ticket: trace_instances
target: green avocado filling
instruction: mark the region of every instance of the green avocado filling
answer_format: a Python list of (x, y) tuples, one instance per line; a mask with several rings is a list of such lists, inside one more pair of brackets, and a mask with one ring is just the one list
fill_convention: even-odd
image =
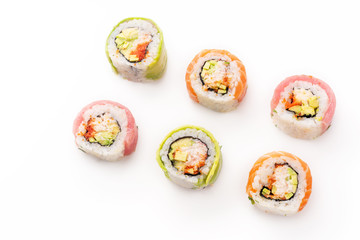
[(298, 184), (298, 174), (287, 164), (275, 164), (274, 173), (268, 177), (269, 184), (265, 186), (261, 189), (260, 195), (268, 199), (280, 201), (288, 200), (292, 198), (295, 194), (297, 190)]
[(198, 139), (190, 137), (185, 137), (177, 140), (172, 143), (169, 150), (168, 157), (171, 161), (173, 166), (178, 170), (186, 174), (195, 175), (199, 174), (200, 168), (205, 165), (205, 161), (207, 157), (207, 148), (205, 144)]
[(117, 136), (120, 131), (120, 128), (116, 120), (108, 113), (104, 113), (101, 115), (99, 115), (95, 117), (91, 117), (88, 121), (86, 128), (86, 132), (84, 136), (89, 143), (97, 143), (103, 146), (109, 146), (113, 144)]
[(310, 118), (315, 116), (318, 110), (319, 106), (319, 97), (314, 95), (310, 90), (299, 88), (295, 89), (294, 89), (290, 95), (289, 100), (284, 100), (286, 110), (290, 111), (294, 113), (296, 118), (303, 117), (305, 117)]
[(209, 60), (204, 63), (200, 73), (200, 77), (201, 81), (205, 87), (206, 90), (211, 90), (219, 94), (225, 94), (228, 92), (229, 84), (228, 73), (227, 73), (230, 66), (230, 63), (226, 61), (222, 60)]
[(137, 62), (142, 61), (145, 57), (147, 51), (147, 47), (151, 41), (151, 37), (150, 35), (145, 33), (137, 28), (126, 28), (121, 31), (115, 38), (115, 42), (116, 46), (122, 55), (130, 62)]
[(111, 145), (114, 141), (118, 132), (119, 131), (115, 130), (111, 132), (99, 132), (94, 135), (94, 137), (89, 138), (89, 142), (96, 143), (98, 143), (102, 145), (103, 146), (107, 146)]

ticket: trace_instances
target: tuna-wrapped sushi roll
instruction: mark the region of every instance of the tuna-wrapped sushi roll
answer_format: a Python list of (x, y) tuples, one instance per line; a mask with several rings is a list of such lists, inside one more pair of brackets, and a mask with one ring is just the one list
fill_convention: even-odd
[(299, 158), (292, 154), (281, 151), (275, 151), (261, 156), (255, 163), (249, 174), (249, 177), (246, 189), (249, 199), (252, 203), (254, 205), (263, 211), (281, 215), (292, 215), (302, 210), (307, 203), (312, 190), (312, 178), (310, 170), (307, 164)]
[(157, 152), (157, 159), (158, 163), (164, 172), (166, 177), (175, 183), (186, 188), (199, 189), (214, 183), (220, 171), (222, 162), (220, 147), (218, 143), (212, 134), (203, 128), (189, 125), (174, 130), (169, 134), (166, 137), (161, 144), (159, 149)]
[(309, 139), (313, 139), (324, 133), (330, 126), (335, 111), (336, 101), (335, 96), (329, 85), (322, 81), (311, 76), (301, 75), (287, 78), (279, 84), (275, 90), (271, 103), (271, 116), (275, 125), (284, 132), (296, 138)]
[(157, 79), (160, 78), (165, 69), (166, 65), (167, 57), (163, 39), (163, 35), (160, 29), (152, 20), (144, 18), (128, 18), (123, 20), (115, 26), (108, 37), (106, 44), (106, 54), (115, 72), (120, 74), (124, 78), (129, 80), (138, 82)]
[(186, 80), (186, 85), (191, 99), (215, 111), (224, 112), (234, 110), (246, 94), (247, 86), (247, 81), (245, 67), (239, 59), (228, 51), (222, 50), (211, 49), (209, 50), (204, 50), (197, 54), (188, 66), (185, 78)]
[(75, 142), (78, 148), (83, 151), (104, 160), (113, 161), (119, 160), (125, 156), (130, 154), (135, 151), (138, 137), (138, 130), (134, 118), (129, 110), (124, 106), (116, 102), (104, 100), (96, 101), (84, 107), (77, 116), (73, 125), (73, 133), (75, 137)]

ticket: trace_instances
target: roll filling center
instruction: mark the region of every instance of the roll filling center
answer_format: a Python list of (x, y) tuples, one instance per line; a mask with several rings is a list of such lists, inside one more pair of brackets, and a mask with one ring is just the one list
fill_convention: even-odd
[(92, 118), (90, 115), (90, 118), (87, 123), (86, 127), (86, 131), (84, 135), (85, 138), (88, 142), (93, 143), (97, 143), (103, 146), (109, 146), (113, 144), (118, 134), (121, 130), (119, 125), (117, 121), (108, 113), (104, 113), (102, 114)]
[(260, 193), (262, 197), (273, 200), (277, 200), (282, 201), (291, 199), (295, 194), (297, 190), (298, 182), (298, 175), (294, 169), (287, 164), (276, 164), (272, 175), (268, 176), (268, 180), (267, 185), (263, 187)]
[(133, 63), (137, 62), (141, 62), (146, 57), (147, 51), (148, 46), (152, 40), (152, 36), (144, 31), (140, 29), (136, 28), (126, 28), (121, 31), (115, 38), (115, 43), (118, 50), (126, 59), (128, 61)]
[(205, 143), (198, 139), (190, 137), (184, 137), (173, 142), (170, 147), (168, 155), (169, 158), (176, 169), (186, 174), (192, 175), (196, 175), (200, 173), (200, 168), (205, 165), (205, 162), (208, 156), (208, 149)]
[(222, 60), (209, 60), (204, 63), (204, 64), (201, 69), (200, 75), (200, 79), (202, 83), (205, 90), (210, 90), (215, 92), (219, 94), (227, 94), (230, 83), (229, 85), (229, 79), (228, 75), (230, 66), (230, 63), (226, 61)]

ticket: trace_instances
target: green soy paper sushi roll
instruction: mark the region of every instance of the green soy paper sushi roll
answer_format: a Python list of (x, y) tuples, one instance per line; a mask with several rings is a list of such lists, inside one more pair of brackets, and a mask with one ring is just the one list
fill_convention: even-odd
[(164, 172), (166, 177), (175, 183), (185, 188), (200, 189), (207, 187), (215, 182), (221, 169), (222, 163), (222, 156), (219, 144), (212, 134), (204, 128), (190, 125), (187, 125), (176, 129), (169, 133), (165, 138), (158, 149), (156, 158), (159, 165)]
[(123, 78), (137, 82), (142, 82), (154, 80), (161, 77), (166, 68), (167, 56), (162, 32), (155, 22), (146, 18), (134, 17), (124, 19), (115, 26), (109, 35), (106, 42), (106, 55), (115, 73), (119, 73)]

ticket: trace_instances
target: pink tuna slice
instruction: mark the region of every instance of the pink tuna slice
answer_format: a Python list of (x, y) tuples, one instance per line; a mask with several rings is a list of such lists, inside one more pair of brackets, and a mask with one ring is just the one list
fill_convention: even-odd
[(86, 111), (96, 105), (104, 105), (108, 104), (119, 107), (120, 108), (124, 110), (125, 110), (128, 123), (127, 128), (126, 136), (124, 142), (124, 156), (128, 155), (135, 151), (137, 143), (138, 137), (138, 129), (135, 123), (135, 120), (129, 109), (122, 105), (116, 102), (107, 100), (100, 100), (91, 103), (84, 107), (77, 116), (74, 121), (73, 128), (73, 133), (75, 137), (79, 129), (80, 124), (82, 123), (84, 119), (83, 116)]
[(276, 107), (281, 99), (280, 98), (282, 92), (283, 92), (284, 88), (288, 86), (289, 84), (294, 82), (297, 81), (303, 81), (312, 83), (313, 85), (317, 85), (324, 89), (329, 99), (329, 104), (327, 109), (322, 120), (322, 127), (323, 131), (326, 131), (330, 125), (335, 111), (336, 104), (336, 100), (334, 92), (332, 90), (328, 84), (321, 80), (313, 77), (312, 76), (302, 75), (296, 75), (287, 78), (280, 83), (276, 88), (271, 102), (271, 114)]

